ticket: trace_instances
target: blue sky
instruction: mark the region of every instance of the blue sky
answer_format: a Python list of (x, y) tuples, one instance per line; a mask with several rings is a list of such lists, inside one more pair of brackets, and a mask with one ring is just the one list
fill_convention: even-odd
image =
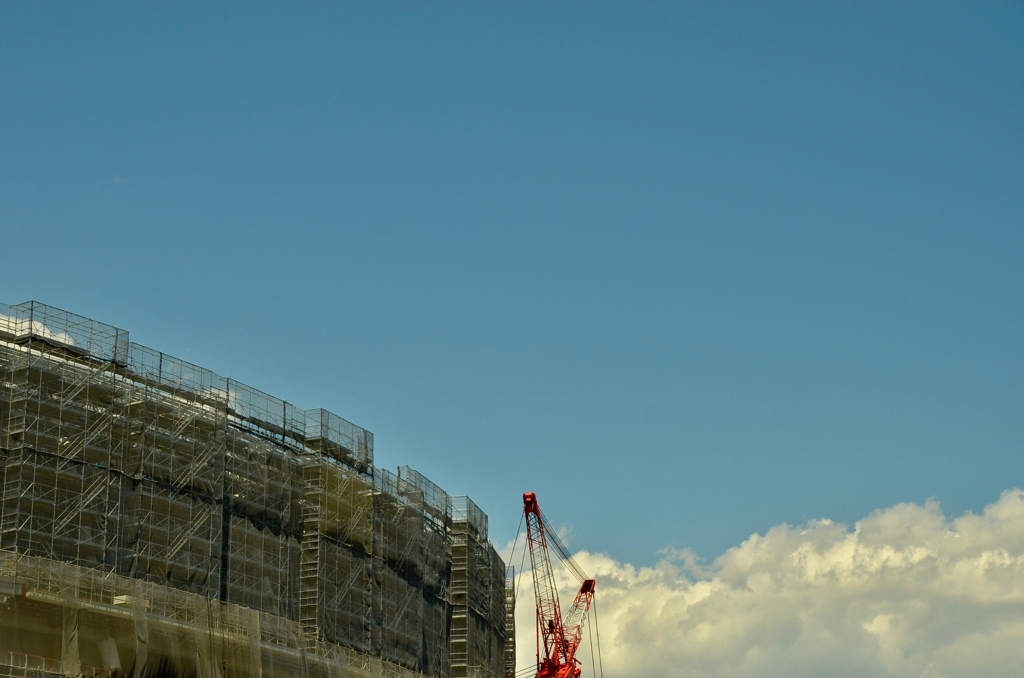
[(1024, 6), (1020, 3), (850, 3), (187, 4), (3, 3), (0, 11), (0, 302), (39, 300), (128, 328), (136, 340), (229, 375), (304, 407), (323, 406), (375, 432), (377, 465), (410, 464), (455, 494), (468, 493), (488, 512), (497, 542), (514, 536), (523, 490), (537, 491), (548, 515), (570, 528), (571, 545), (643, 565), (665, 547), (690, 548), (707, 559), (773, 525), (823, 517), (850, 523), (881, 507), (936, 498), (949, 515), (980, 510), (1009, 488), (1024, 485), (1024, 314)]

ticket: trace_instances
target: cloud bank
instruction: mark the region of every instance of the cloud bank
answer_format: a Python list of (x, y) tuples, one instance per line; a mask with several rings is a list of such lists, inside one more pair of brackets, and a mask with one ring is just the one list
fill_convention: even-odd
[[(598, 582), (598, 610), (605, 678), (670, 677), (704, 678), (803, 677), (875, 677), (980, 678), (1024, 675), (1024, 490), (1009, 490), (981, 513), (947, 519), (937, 503), (902, 504), (878, 511), (856, 523), (853, 529), (824, 519), (799, 527), (779, 525), (732, 548), (703, 570), (686, 551), (670, 553), (653, 568), (637, 568), (602, 555), (581, 552), (574, 557)], [(519, 670), (533, 664), (535, 647), (530, 579), (526, 574), (517, 608)], [(584, 675), (590, 676), (590, 648), (585, 644), (580, 653), (588, 659)], [(573, 585), (567, 580), (561, 598), (571, 600)]]

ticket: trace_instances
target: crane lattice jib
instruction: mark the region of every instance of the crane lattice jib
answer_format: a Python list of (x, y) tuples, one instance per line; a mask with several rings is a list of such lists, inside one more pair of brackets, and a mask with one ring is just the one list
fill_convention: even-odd
[[(594, 579), (585, 579), (573, 602), (572, 606), (563, 623), (565, 635), (566, 657), (566, 665), (574, 666), (576, 664), (575, 657), (576, 652), (582, 640), (583, 624), (587, 613), (590, 609), (593, 600), (595, 584)], [(579, 674), (577, 670), (573, 675)]]
[(524, 509), (536, 600), (537, 648), (537, 678), (573, 678), (581, 674), (575, 655), (582, 638), (582, 623), (593, 599), (595, 583), (593, 579), (585, 579), (564, 624), (548, 549), (546, 526), (534, 493), (524, 493)]

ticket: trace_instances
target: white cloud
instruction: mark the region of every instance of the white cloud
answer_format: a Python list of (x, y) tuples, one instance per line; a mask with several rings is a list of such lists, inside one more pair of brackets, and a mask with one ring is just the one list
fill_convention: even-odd
[[(1007, 491), (980, 515), (969, 513), (953, 519), (945, 517), (937, 503), (903, 504), (875, 512), (857, 523), (853, 530), (825, 519), (799, 527), (780, 525), (729, 550), (703, 571), (688, 552), (670, 552), (654, 567), (638, 568), (603, 555), (581, 552), (574, 557), (598, 582), (598, 608), (606, 678), (677, 676), (699, 678), (887, 676), (943, 678), (980, 678), (1024, 675), (1024, 491)], [(535, 645), (531, 588), (528, 574), (521, 587), (517, 612), (519, 668), (532, 664)], [(564, 581), (562, 604), (574, 594), (571, 582)], [(589, 664), (589, 646), (580, 649)]]

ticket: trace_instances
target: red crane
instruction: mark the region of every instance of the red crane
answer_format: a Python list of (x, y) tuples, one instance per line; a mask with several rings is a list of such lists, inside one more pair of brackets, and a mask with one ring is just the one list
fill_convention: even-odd
[(583, 623), (593, 601), (596, 580), (587, 577), (572, 558), (568, 551), (555, 534), (551, 534), (551, 542), (572, 572), (581, 582), (581, 586), (568, 613), (563, 619), (548, 550), (548, 536), (535, 493), (523, 493), (524, 510), (536, 601), (537, 645), (537, 669), (536, 678), (578, 678), (581, 673), (580, 663), (576, 656), (576, 652), (582, 640)]

